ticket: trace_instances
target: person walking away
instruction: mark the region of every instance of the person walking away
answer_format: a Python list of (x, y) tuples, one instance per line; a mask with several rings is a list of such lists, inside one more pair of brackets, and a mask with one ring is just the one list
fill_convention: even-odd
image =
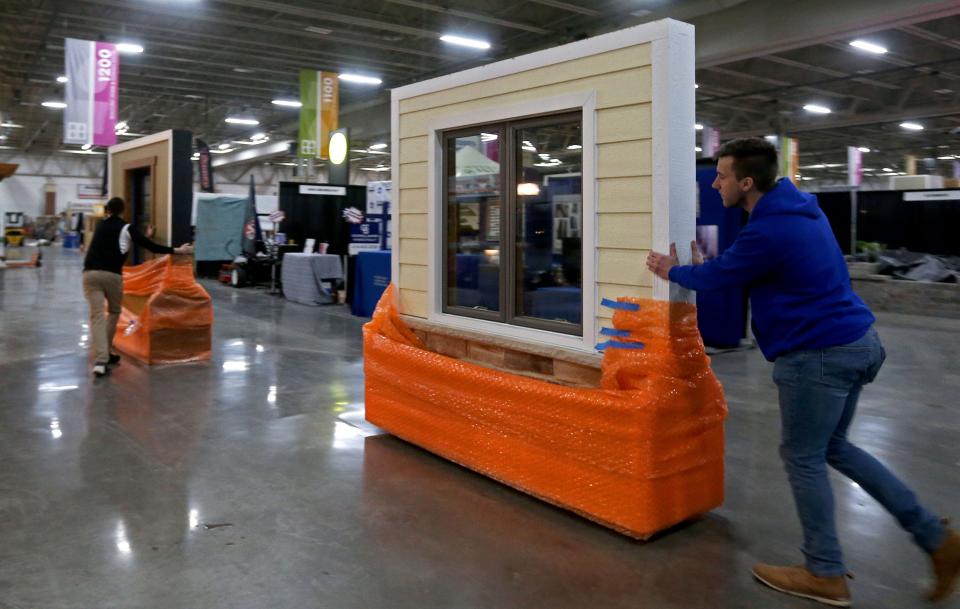
[[(115, 197), (108, 201), (105, 208), (106, 216), (95, 231), (84, 258), (83, 281), (83, 291), (89, 307), (91, 347), (94, 353), (93, 375), (103, 377), (108, 372), (108, 366), (118, 364), (121, 358), (111, 350), (120, 313), (123, 293), (122, 268), (133, 243), (157, 254), (190, 254), (194, 251), (192, 245), (186, 244), (173, 248), (155, 243), (122, 218), (125, 205), (123, 199)], [(107, 305), (107, 314), (103, 313), (105, 301)]]
[(780, 451), (803, 530), (804, 566), (755, 565), (752, 572), (759, 581), (779, 591), (836, 606), (850, 606), (847, 573), (836, 531), (833, 496), (826, 465), (847, 476), (883, 505), (931, 558), (935, 583), (927, 598), (933, 602), (946, 599), (960, 576), (960, 537), (919, 502), (914, 492), (871, 455), (849, 441), (848, 433), (862, 388), (877, 376), (886, 354), (873, 324), (875, 319), (868, 307), (852, 290), (846, 263), (828, 222), (813, 195), (800, 192), (789, 179), (777, 179), (777, 152), (766, 140), (752, 138), (730, 141), (718, 151), (717, 176), (712, 186), (720, 192), (724, 207), (741, 207), (751, 216), (731, 247), (711, 261), (698, 260), (696, 242), (691, 243), (694, 265), (679, 265), (674, 244), (669, 255), (651, 252), (646, 263), (653, 274), (695, 291), (742, 287), (749, 291), (755, 336), (764, 357), (774, 363), (773, 379), (778, 388), (782, 436)]

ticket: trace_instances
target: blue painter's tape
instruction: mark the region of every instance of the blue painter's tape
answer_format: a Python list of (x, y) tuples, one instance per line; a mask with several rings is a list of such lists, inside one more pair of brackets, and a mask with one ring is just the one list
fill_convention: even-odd
[(645, 348), (645, 344), (638, 342), (626, 342), (610, 340), (611, 341), (607, 341), (606, 346), (614, 348), (627, 349), (641, 349)]
[(639, 304), (627, 302), (621, 302), (605, 298), (601, 300), (601, 305), (609, 308), (630, 311), (638, 311), (640, 308)]
[(609, 341), (605, 341), (607, 342), (598, 343), (595, 345), (595, 349), (599, 351), (604, 351), (608, 345)]
[(626, 330), (622, 330), (604, 327), (602, 328), (600, 333), (605, 336), (626, 337), (630, 337), (630, 331)]

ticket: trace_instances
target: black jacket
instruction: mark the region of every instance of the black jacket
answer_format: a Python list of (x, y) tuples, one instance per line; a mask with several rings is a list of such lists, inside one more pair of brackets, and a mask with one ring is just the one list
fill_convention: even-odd
[[(122, 274), (122, 269), (127, 253), (121, 251), (121, 236), (123, 229), (128, 223), (120, 217), (110, 216), (101, 222), (94, 234), (84, 260), (84, 271), (91, 270), (105, 271)], [(145, 237), (137, 228), (130, 224), (128, 231), (132, 242), (154, 253), (161, 254), (172, 254), (174, 249), (154, 242)]]

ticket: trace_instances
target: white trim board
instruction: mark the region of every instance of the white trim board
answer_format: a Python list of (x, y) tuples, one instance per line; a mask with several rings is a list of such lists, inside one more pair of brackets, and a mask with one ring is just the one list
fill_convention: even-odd
[[(581, 351), (594, 352), (596, 336), (597, 268), (598, 262), (597, 247), (596, 118), (596, 91), (590, 90), (577, 93), (566, 94), (514, 104), (486, 108), (471, 112), (440, 117), (428, 122), (428, 181), (427, 185), (428, 247), (428, 320), (443, 325), (560, 346)], [(541, 114), (558, 113), (564, 111), (580, 111), (582, 123), (582, 185), (581, 206), (583, 223), (582, 234), (582, 336), (574, 336), (444, 313), (442, 309), (443, 287), (442, 258), (444, 254), (441, 204), (444, 176), (442, 170), (442, 132), (455, 128), (492, 123)], [(396, 272), (399, 278), (399, 259)]]

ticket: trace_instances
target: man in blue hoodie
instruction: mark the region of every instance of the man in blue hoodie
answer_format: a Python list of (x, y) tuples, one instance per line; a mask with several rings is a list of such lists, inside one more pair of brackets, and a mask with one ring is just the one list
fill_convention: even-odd
[(930, 556), (936, 581), (928, 599), (939, 602), (950, 594), (960, 574), (960, 536), (919, 503), (914, 493), (881, 463), (846, 439), (861, 389), (875, 378), (885, 358), (871, 311), (852, 290), (846, 264), (829, 224), (814, 196), (798, 191), (789, 179), (777, 179), (777, 150), (763, 139), (732, 140), (719, 150), (714, 188), (719, 190), (725, 207), (741, 207), (751, 216), (732, 246), (715, 259), (702, 264), (694, 241), (691, 245), (694, 265), (679, 265), (674, 244), (669, 256), (652, 252), (646, 263), (652, 273), (692, 290), (710, 290), (738, 286), (749, 290), (754, 334), (765, 359), (775, 362), (773, 379), (778, 388), (782, 428), (781, 453), (803, 529), (804, 567), (754, 566), (753, 573), (758, 580), (779, 591), (836, 606), (849, 606), (850, 600), (842, 554), (835, 527), (834, 502), (827, 471), (828, 464), (857, 483), (888, 510)]

